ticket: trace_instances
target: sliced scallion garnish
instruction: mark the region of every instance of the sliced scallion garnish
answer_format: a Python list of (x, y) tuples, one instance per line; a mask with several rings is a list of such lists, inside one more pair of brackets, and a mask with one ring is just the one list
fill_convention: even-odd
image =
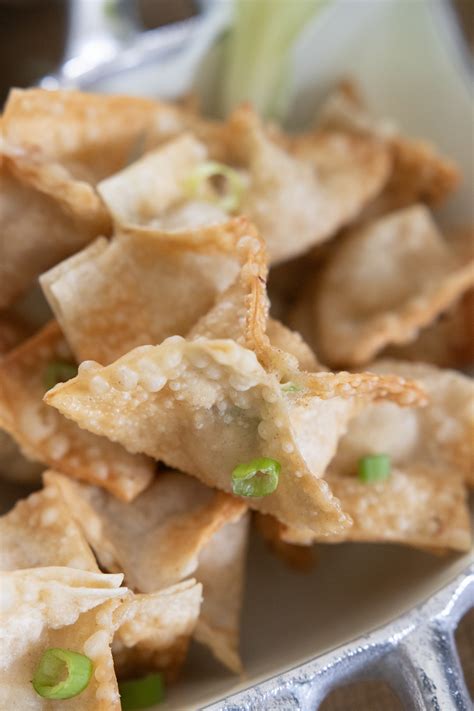
[(376, 454), (362, 457), (358, 463), (358, 477), (361, 482), (366, 483), (377, 483), (386, 480), (390, 475), (391, 468), (390, 459), (386, 454)]
[(76, 376), (78, 371), (77, 367), (74, 363), (59, 360), (49, 362), (45, 369), (43, 377), (44, 386), (49, 390), (57, 384), (61, 382), (64, 382)]
[(250, 497), (262, 497), (274, 492), (278, 486), (281, 467), (280, 463), (276, 460), (263, 457), (255, 459), (248, 463), (239, 464), (232, 472), (232, 483), (233, 493), (239, 496)]
[(126, 680), (119, 683), (119, 689), (121, 700), (122, 711), (132, 711), (140, 709), (146, 709), (163, 701), (165, 697), (165, 688), (162, 674), (158, 673), (154, 674), (150, 674), (142, 678), (133, 680)]
[(302, 390), (301, 386), (300, 386), (296, 384), (291, 381), (289, 381), (280, 385), (281, 389), (283, 392), (291, 392), (289, 393), (295, 392), (299, 392)]
[(60, 648), (50, 648), (44, 652), (35, 671), (32, 683), (35, 690), (41, 697), (51, 699), (69, 699), (78, 695), (86, 689), (92, 676), (93, 664), (89, 657), (73, 651)]
[(198, 197), (205, 182), (212, 178), (223, 177), (226, 182), (224, 192), (222, 196), (216, 196), (215, 203), (226, 212), (236, 212), (240, 206), (245, 188), (245, 183), (238, 171), (224, 164), (214, 161), (206, 161), (198, 165), (186, 179), (184, 182), (184, 190), (189, 197)]

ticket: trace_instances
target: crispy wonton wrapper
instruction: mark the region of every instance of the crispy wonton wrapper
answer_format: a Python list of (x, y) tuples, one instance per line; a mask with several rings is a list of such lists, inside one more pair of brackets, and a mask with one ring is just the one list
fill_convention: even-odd
[(456, 368), (463, 368), (471, 366), (474, 362), (474, 290), (471, 289), (455, 304), (447, 311), (439, 316), (433, 323), (420, 331), (414, 341), (400, 346), (391, 346), (383, 352), (383, 356), (397, 358), (405, 360), (427, 362), (441, 367)]
[(0, 549), (0, 570), (11, 570), (52, 566), (62, 566), (95, 572), (99, 571), (95, 558), (80, 529), (72, 517), (71, 510), (54, 481), (51, 481), (41, 490), (24, 499), (19, 500), (13, 509), (0, 518), (0, 537), (2, 545)]
[[(350, 221), (381, 189), (388, 175), (390, 165), (385, 147), (371, 139), (326, 132), (322, 140), (311, 140), (312, 161), (306, 161), (307, 147), (290, 152), (275, 142), (252, 110), (246, 107), (235, 112), (219, 133), (218, 158), (240, 172), (243, 188), (241, 201), (237, 210), (255, 222), (266, 242), (271, 261), (281, 261), (306, 251), (309, 247), (330, 237), (343, 225)], [(115, 220), (122, 225), (146, 225), (151, 228), (174, 232), (227, 221), (230, 217), (222, 207), (218, 191), (205, 181), (199, 186), (198, 197), (191, 196), (185, 185), (203, 162), (216, 154), (216, 131), (197, 130), (202, 142), (188, 134), (177, 138), (99, 184), (99, 191)]]
[(190, 119), (182, 110), (150, 100), (128, 97), (95, 95), (71, 91), (30, 90), (12, 90), (2, 116), (2, 162), (0, 166), (0, 225), (2, 232), (0, 251), (0, 308), (10, 303), (26, 289), (41, 272), (83, 247), (95, 237), (110, 232), (110, 218), (102, 201), (94, 189), (95, 183), (122, 168), (140, 154), (181, 131)]
[[(275, 458), (282, 466), (279, 487), (272, 495), (251, 501), (249, 506), (275, 515), (286, 523), (306, 527), (318, 532), (339, 530), (348, 523), (324, 481), (319, 479), (333, 455), (340, 435), (345, 431), (347, 415), (343, 399), (352, 397), (356, 408), (359, 394), (365, 398), (391, 396), (402, 402), (417, 402), (421, 390), (402, 379), (364, 374), (333, 373), (297, 374), (298, 378), (289, 391), (282, 387), (276, 376), (264, 370), (253, 352), (230, 340), (208, 340), (203, 338), (192, 342), (173, 336), (158, 346), (145, 346), (137, 348), (106, 368), (92, 362), (83, 363), (76, 378), (57, 386), (46, 394), (45, 401), (85, 428), (121, 443), (131, 451), (147, 453), (175, 468), (193, 475), (212, 486), (231, 492), (231, 473), (238, 464), (262, 456)], [(325, 407), (325, 401), (333, 398), (333, 407)]]
[(337, 230), (356, 216), (368, 201), (380, 191), (388, 176), (390, 164), (385, 148), (377, 142), (327, 133), (303, 146), (295, 140), (289, 152), (273, 141), (255, 113), (248, 106), (235, 111), (229, 120), (229, 141), (231, 161), (246, 170), (249, 176), (249, 188), (244, 194), (241, 210), (255, 222), (265, 239), (271, 262), (280, 262), (305, 252), (311, 247), (331, 237)]
[(78, 483), (56, 472), (46, 472), (45, 483), (59, 487), (75, 519), (93, 548), (102, 567), (111, 572), (124, 571), (127, 586), (139, 592), (152, 592), (179, 582), (196, 571), (200, 554), (216, 531), (229, 522), (239, 519), (245, 511), (245, 505), (239, 500), (206, 487), (193, 478), (178, 472), (160, 472), (151, 486), (131, 503), (125, 503), (116, 499), (100, 488)]
[(146, 457), (133, 456), (121, 447), (104, 438), (100, 438), (85, 432), (62, 417), (53, 409), (45, 405), (42, 400), (46, 387), (44, 381), (46, 368), (51, 362), (60, 361), (74, 362), (70, 352), (57, 324), (52, 322), (33, 337), (11, 352), (0, 361), (0, 426), (13, 437), (28, 457), (45, 465), (58, 468), (68, 475), (94, 483), (107, 489), (125, 501), (131, 500), (150, 483), (154, 473), (154, 463)]
[(242, 218), (229, 221), (224, 225), (172, 235), (146, 230), (130, 230), (120, 233), (110, 242), (100, 238), (85, 250), (57, 266), (41, 278), (43, 289), (79, 361), (92, 358), (106, 365), (138, 345), (157, 344), (170, 335), (185, 335), (200, 317), (211, 308), (217, 296), (233, 282), (242, 266), (255, 259), (251, 247), (263, 261), (263, 248), (254, 227)]
[(240, 618), (244, 589), (246, 556), (249, 531), (250, 515), (246, 514), (236, 521), (228, 523), (215, 533), (200, 553), (196, 577), (203, 585), (204, 594), (201, 611), (195, 632), (195, 637), (198, 641), (211, 649), (215, 657), (234, 673), (242, 673), (243, 669), (239, 653), (240, 625)]
[(88, 183), (74, 180), (61, 166), (41, 163), (33, 156), (22, 154), (0, 155), (0, 226), (2, 237), (0, 244), (0, 308), (6, 308), (27, 289), (41, 272), (81, 248), (99, 234), (107, 234), (110, 230), (110, 221), (106, 210), (99, 197)]
[(119, 677), (139, 677), (156, 670), (163, 671), (168, 681), (174, 681), (185, 659), (190, 640), (198, 619), (201, 605), (202, 585), (191, 579), (151, 594), (136, 594), (126, 599), (115, 612), (118, 625), (112, 647), (115, 669)]
[(206, 487), (192, 477), (176, 472), (162, 472), (148, 489), (131, 504), (125, 504), (113, 498), (103, 490), (75, 482), (57, 473), (47, 472), (44, 480), (49, 484), (58, 486), (87, 539), (94, 549), (102, 567), (110, 571), (124, 571), (127, 585), (138, 591), (151, 593), (179, 582), (192, 573), (203, 586), (204, 601), (196, 635), (201, 642), (209, 646), (219, 660), (236, 672), (241, 672), (241, 663), (238, 655), (239, 619), (243, 589), (245, 556), (248, 532), (248, 518), (245, 514), (246, 506), (239, 500)]
[(135, 97), (92, 94), (69, 90), (51, 91), (41, 89), (15, 90), (10, 92), (2, 117), (2, 132), (4, 142), (9, 146), (23, 149), (40, 157), (43, 162), (58, 163), (66, 168), (76, 179), (94, 184), (121, 169), (141, 154), (182, 131), (192, 117), (180, 108), (153, 100)]
[(348, 365), (356, 367), (368, 361), (388, 344), (401, 344), (411, 341), (420, 329), (426, 326), (458, 300), (474, 284), (474, 263), (468, 252), (469, 234), (465, 233), (465, 243), (451, 244), (443, 239), (426, 208), (418, 205), (382, 218), (349, 233), (333, 251), (313, 290), (312, 305), (316, 338), (323, 360), (334, 366)]
[(459, 170), (453, 162), (438, 153), (435, 147), (425, 141), (410, 139), (400, 134), (393, 122), (386, 119), (376, 119), (367, 112), (357, 86), (345, 81), (330, 95), (317, 117), (317, 124), (319, 128), (342, 130), (358, 136), (373, 137), (384, 143), (390, 152), (392, 160), (392, 167), (389, 179), (383, 191), (365, 212), (365, 216), (378, 216), (420, 202), (433, 206), (441, 204), (458, 186), (460, 178)]
[[(378, 373), (393, 373), (417, 380), (429, 394), (429, 404), (422, 409), (403, 410), (393, 403), (382, 402), (370, 405), (351, 421), (347, 434), (340, 441), (337, 453), (325, 476), (334, 492), (340, 499), (343, 509), (354, 519), (353, 527), (343, 534), (318, 539), (322, 541), (390, 541), (430, 549), (468, 550), (471, 542), (469, 509), (467, 504), (465, 483), (473, 485), (474, 384), (471, 379), (458, 373), (422, 364), (386, 360), (373, 363), (370, 368)], [(361, 483), (357, 477), (357, 463), (361, 457), (384, 452), (390, 457), (392, 472), (387, 480), (374, 484)], [(284, 541), (305, 542), (296, 532), (283, 532)]]
[[(175, 678), (184, 660), (191, 635), (195, 627), (200, 610), (202, 586), (194, 581), (187, 581), (181, 585), (148, 595), (128, 595), (114, 611), (114, 630), (113, 650), (115, 669), (123, 676), (131, 672), (158, 669), (164, 671), (169, 679)], [(72, 493), (81, 492), (81, 486), (61, 475), (49, 471), (45, 476), (46, 481), (43, 489), (18, 502), (14, 509), (0, 519), (0, 535), (3, 545), (0, 554), (0, 570), (9, 570), (55, 566), (64, 566), (100, 573), (93, 554), (73, 516), (75, 501), (64, 496), (62, 481), (66, 487), (70, 482)], [(140, 544), (136, 541), (137, 550)]]
[(0, 588), (2, 595), (0, 634), (0, 660), (3, 676), (0, 692), (0, 707), (4, 709), (27, 709), (33, 711), (46, 711), (52, 708), (52, 702), (37, 695), (31, 683), (36, 668), (45, 649), (58, 647), (83, 653), (93, 661), (94, 671), (88, 686), (80, 695), (67, 701), (67, 707), (73, 711), (120, 711), (121, 707), (110, 647), (114, 630), (113, 613), (128, 592), (120, 586), (122, 575), (110, 575), (59, 567), (45, 567), (0, 573)]

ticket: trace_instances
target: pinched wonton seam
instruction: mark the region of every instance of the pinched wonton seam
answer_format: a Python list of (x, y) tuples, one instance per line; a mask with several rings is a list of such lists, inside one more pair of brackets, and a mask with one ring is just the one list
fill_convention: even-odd
[(18, 153), (11, 155), (0, 155), (0, 227), (2, 234), (0, 245), (0, 309), (8, 306), (30, 286), (41, 272), (81, 248), (100, 233), (107, 234), (110, 230), (109, 216), (100, 199), (91, 186), (84, 182), (73, 180), (66, 170), (60, 166), (40, 163), (34, 156)]
[(265, 258), (262, 244), (253, 226), (242, 217), (220, 226), (204, 228), (173, 235), (144, 230), (124, 230), (110, 241), (98, 240), (88, 248), (43, 275), (41, 281), (45, 293), (79, 361), (91, 359), (107, 364), (138, 345), (159, 343), (170, 335), (185, 335), (198, 319), (210, 309), (219, 293), (226, 289), (245, 265), (260, 269)]
[(110, 647), (114, 630), (112, 614), (128, 591), (120, 586), (122, 575), (109, 575), (60, 567), (46, 567), (0, 573), (0, 587), (2, 591), (2, 608), (0, 612), (0, 663), (2, 670), (2, 684), (0, 688), (0, 707), (4, 709), (28, 709), (32, 711), (45, 711), (51, 708), (51, 702), (36, 693), (31, 683), (35, 670), (44, 651), (49, 648), (71, 649), (89, 657), (94, 665), (94, 672), (88, 685), (81, 695), (66, 702), (70, 711), (119, 711), (121, 707)]
[[(192, 340), (209, 339), (231, 339), (240, 345), (254, 352), (259, 362), (267, 372), (275, 375), (285, 390), (307, 392), (324, 400), (340, 397), (348, 400), (353, 397), (364, 400), (378, 398), (387, 398), (406, 405), (423, 404), (425, 398), (422, 389), (402, 378), (387, 376), (382, 377), (369, 373), (349, 373), (345, 372), (331, 373), (316, 360), (309, 348), (299, 335), (269, 317), (269, 305), (266, 289), (267, 270), (262, 252), (258, 250), (258, 242), (254, 242), (252, 249), (235, 282), (217, 298), (215, 305), (194, 325), (187, 337)], [(299, 369), (306, 367), (309, 372)]]
[(148, 672), (159, 670), (163, 671), (168, 681), (174, 681), (185, 659), (190, 640), (198, 619), (201, 605), (202, 585), (191, 579), (152, 594), (136, 594), (126, 599), (114, 613), (117, 630), (114, 637), (112, 647), (115, 668), (119, 677), (142, 677)]
[(52, 322), (35, 335), (10, 353), (0, 361), (0, 426), (10, 434), (29, 458), (60, 470), (68, 475), (94, 483), (107, 489), (125, 501), (131, 500), (150, 483), (154, 473), (154, 462), (148, 458), (132, 455), (106, 438), (99, 438), (78, 428), (42, 402), (45, 389), (45, 374), (49, 365), (57, 361), (73, 361), (72, 356), (57, 324)]
[[(248, 502), (251, 507), (274, 514), (284, 521), (319, 531), (340, 529), (347, 521), (325, 483), (319, 479), (333, 455), (337, 441), (347, 422), (347, 408), (335, 398), (334, 406), (326, 407), (323, 400), (314, 396), (317, 391), (327, 400), (339, 394), (344, 397), (359, 393), (372, 397), (387, 395), (416, 402), (419, 391), (401, 378), (382, 378), (369, 374), (360, 375), (319, 373), (307, 376), (310, 388), (303, 392), (285, 392), (275, 376), (266, 372), (258, 362), (254, 353), (229, 340), (200, 340), (192, 342), (174, 336), (158, 346), (139, 347), (106, 368), (92, 363), (81, 366), (78, 377), (49, 391), (44, 399), (81, 426), (120, 442), (131, 451), (147, 453), (175, 468), (193, 475), (210, 485), (231, 491), (231, 471), (240, 463), (262, 456), (276, 458), (282, 465), (279, 487), (272, 495)], [(308, 440), (311, 423), (315, 427)]]
[(369, 361), (375, 354), (391, 343), (401, 344), (412, 340), (418, 330), (427, 325), (460, 298), (474, 283), (474, 263), (467, 253), (466, 244), (451, 245), (439, 233), (426, 208), (419, 205), (394, 213), (348, 233), (343, 241), (335, 247), (321, 274), (312, 296), (316, 339), (323, 359), (333, 365), (358, 366)]
[(127, 505), (118, 501), (100, 489), (75, 482), (57, 473), (49, 472), (45, 475), (46, 482), (58, 486), (90, 544), (94, 549), (103, 568), (109, 571), (123, 570), (127, 584), (138, 591), (150, 593), (181, 581), (185, 576), (194, 575), (203, 585), (203, 604), (196, 636), (203, 644), (207, 644), (221, 661), (237, 672), (242, 669), (238, 654), (239, 616), (243, 591), (245, 554), (248, 532), (248, 518), (245, 514), (246, 505), (241, 501), (206, 487), (192, 477), (176, 472), (161, 472), (145, 493)]
[(366, 217), (374, 217), (420, 202), (433, 206), (438, 205), (450, 195), (459, 183), (460, 177), (459, 170), (453, 162), (438, 153), (434, 146), (424, 141), (410, 139), (398, 133), (397, 127), (390, 121), (383, 119), (376, 119), (367, 112), (357, 86), (349, 82), (345, 82), (329, 96), (317, 117), (317, 126), (321, 129), (330, 129), (347, 132), (360, 137), (371, 137), (383, 143), (389, 151), (392, 161), (392, 166), (389, 179), (380, 195), (376, 199), (363, 213)]

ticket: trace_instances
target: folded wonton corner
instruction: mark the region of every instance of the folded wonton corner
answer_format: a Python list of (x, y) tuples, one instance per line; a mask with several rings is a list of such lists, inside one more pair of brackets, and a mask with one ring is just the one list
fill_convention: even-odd
[(420, 329), (429, 325), (437, 316), (450, 308), (474, 284), (474, 264), (468, 245), (472, 243), (472, 233), (464, 232), (464, 239), (454, 243), (443, 239), (426, 208), (418, 205), (389, 215), (350, 232), (332, 251), (312, 291), (307, 307), (312, 312), (314, 335), (323, 360), (334, 366), (359, 366), (366, 363), (385, 347), (391, 344), (402, 344), (413, 340)]
[(46, 388), (45, 377), (49, 366), (57, 362), (75, 363), (57, 324), (53, 322), (12, 351), (0, 361), (0, 427), (10, 434), (29, 458), (48, 466), (55, 467), (70, 475), (105, 487), (124, 500), (130, 500), (146, 487), (153, 478), (155, 466), (153, 461), (145, 457), (132, 455), (106, 438), (100, 438), (86, 432), (62, 417), (52, 408), (45, 405), (42, 400)]

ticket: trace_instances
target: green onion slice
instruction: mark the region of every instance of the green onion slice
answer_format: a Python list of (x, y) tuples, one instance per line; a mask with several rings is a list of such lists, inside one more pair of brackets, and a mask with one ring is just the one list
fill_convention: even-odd
[(43, 377), (44, 385), (48, 390), (50, 389), (60, 382), (64, 382), (76, 376), (78, 371), (77, 365), (65, 361), (57, 360), (51, 362), (46, 366)]
[(281, 389), (284, 392), (290, 392), (288, 393), (296, 392), (300, 392), (302, 389), (302, 387), (290, 381), (287, 382), (280, 385)]
[(132, 711), (136, 709), (145, 709), (164, 700), (165, 696), (165, 688), (162, 674), (158, 673), (148, 675), (140, 679), (123, 681), (119, 683), (119, 688), (121, 699), (122, 711)]
[(361, 482), (366, 483), (376, 483), (386, 480), (390, 475), (391, 468), (390, 459), (387, 454), (376, 454), (362, 457), (358, 463), (358, 477)]
[(239, 496), (252, 497), (262, 497), (274, 492), (278, 486), (281, 464), (276, 460), (264, 457), (255, 459), (248, 463), (239, 464), (232, 472), (232, 481), (233, 493)]
[(60, 648), (50, 648), (43, 653), (35, 672), (32, 682), (34, 689), (41, 697), (51, 699), (68, 699), (76, 696), (85, 690), (89, 683), (92, 675), (93, 667), (92, 661), (85, 655), (72, 651)]
[(240, 173), (236, 170), (224, 164), (214, 161), (207, 161), (199, 164), (187, 178), (184, 183), (184, 187), (185, 191), (189, 197), (195, 197), (199, 194), (201, 189), (205, 182), (211, 178), (218, 177), (224, 177), (226, 181), (225, 193), (221, 197), (217, 197), (215, 201), (220, 208), (229, 213), (237, 211), (240, 206), (245, 189), (245, 183)]

